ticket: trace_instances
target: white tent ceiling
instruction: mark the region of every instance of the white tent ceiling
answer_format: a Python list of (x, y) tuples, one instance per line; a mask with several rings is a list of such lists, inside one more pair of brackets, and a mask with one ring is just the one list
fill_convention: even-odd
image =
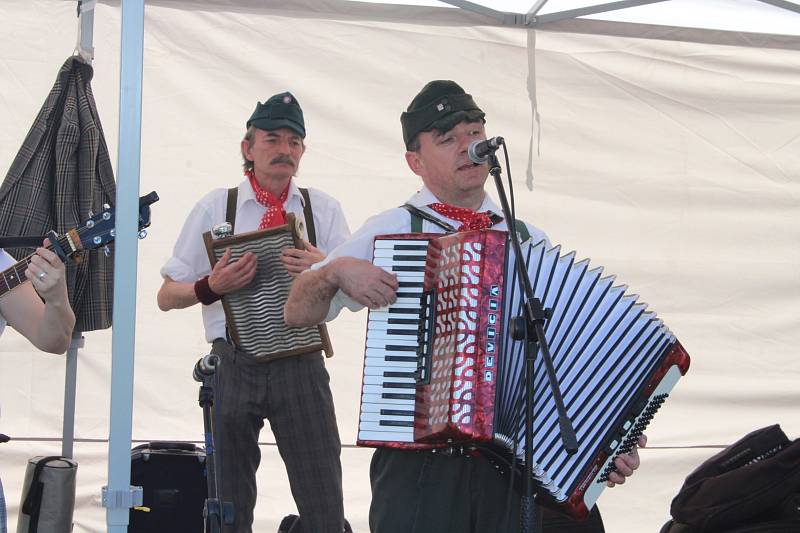
[[(532, 16), (536, 15), (537, 19), (526, 22), (534, 24), (575, 17), (598, 20), (642, 24), (781, 35), (800, 35), (800, 3), (794, 0), (630, 0), (603, 2), (584, 0), (479, 0), (472, 1), (459, 0), (383, 0), (375, 3), (407, 4), (446, 7), (460, 7), (486, 13), (490, 10), (500, 13), (513, 13)], [(521, 16), (518, 23), (524, 23), (525, 19)]]

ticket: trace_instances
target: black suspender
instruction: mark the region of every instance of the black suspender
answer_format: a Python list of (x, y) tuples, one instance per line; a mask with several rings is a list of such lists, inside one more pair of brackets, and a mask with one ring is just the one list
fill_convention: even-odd
[(401, 206), (409, 212), (411, 216), (411, 233), (422, 233), (422, 221), (424, 219), (438, 226), (443, 229), (448, 233), (454, 233), (458, 230), (446, 222), (441, 220), (427, 212), (419, 209), (411, 204), (406, 203)]
[(231, 226), (231, 234), (235, 233), (234, 232), (237, 207), (238, 187), (228, 189), (227, 203), (226, 210), (226, 220)]
[(308, 241), (311, 245), (316, 247), (316, 233), (308, 188), (298, 188), (304, 200), (304, 204), (303, 208), (306, 225), (306, 230), (308, 238)]

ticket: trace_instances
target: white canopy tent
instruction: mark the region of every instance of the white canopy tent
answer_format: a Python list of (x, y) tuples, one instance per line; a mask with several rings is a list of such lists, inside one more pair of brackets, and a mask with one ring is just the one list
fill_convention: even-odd
[[(487, 113), (489, 134), (501, 134), (509, 141), (514, 175), (521, 186), (531, 138), (534, 104), (541, 117), (540, 155), (533, 157), (534, 193), (518, 188), (518, 211), (557, 241), (615, 272), (657, 310), (694, 357), (692, 369), (652, 428), (643, 468), (626, 487), (607, 492), (600, 500), (608, 531), (651, 531), (666, 520), (669, 500), (691, 468), (718, 447), (754, 428), (778, 421), (795, 437), (800, 429), (795, 407), (800, 391), (794, 347), (798, 340), (798, 140), (800, 72), (796, 31), (723, 31), (578, 19), (547, 22), (533, 28), (465, 10), (336, 2), (162, 1), (149, 2), (145, 11), (141, 191), (157, 190), (163, 200), (153, 208), (153, 234), (141, 244), (136, 295), (137, 322), (133, 438), (201, 440), (202, 422), (190, 373), (193, 362), (206, 351), (197, 310), (161, 314), (154, 305), (159, 273), (188, 209), (206, 190), (238, 183), (237, 144), (254, 102), (286, 88), (295, 92), (306, 113), (310, 137), (300, 179), (341, 199), (353, 230), (373, 212), (402, 202), (419, 184), (403, 165), (398, 116), (426, 80), (454, 78), (473, 94)], [(51, 83), (56, 68), (75, 43), (74, 1), (7, 2), (0, 97), (5, 122), (0, 131), (0, 161), (10, 161)], [(0, 430), (17, 438), (0, 449), (0, 468), (10, 505), (12, 529), (26, 458), (59, 450), (61, 360), (33, 353), (21, 338), (7, 331), (0, 360)], [(106, 477), (111, 342), (109, 332), (90, 334), (80, 360), (75, 456), (80, 465), (75, 531), (101, 531), (106, 520), (98, 499)], [(338, 356), (329, 362), (344, 448), (346, 511), (357, 530), (366, 530), (369, 450), (354, 448), (364, 313), (339, 317), (331, 329)], [(94, 19), (95, 75), (93, 87), (111, 148), (120, 143), (118, 174), (123, 191), (123, 161), (133, 141), (119, 140), (116, 132), (136, 133), (117, 121), (121, 11), (117, 2), (100, 2)], [(281, 516), (293, 509), (279, 457), (265, 432), (256, 531), (274, 531)], [(800, 29), (792, 2), (741, 2), (771, 10)], [(539, 18), (574, 8), (553, 0), (539, 10)], [(114, 360), (121, 328), (134, 322), (116, 318)], [(631, 12), (679, 2), (671, 1), (631, 8)], [(135, 115), (135, 98), (121, 110)], [(117, 456), (118, 471), (128, 466)]]

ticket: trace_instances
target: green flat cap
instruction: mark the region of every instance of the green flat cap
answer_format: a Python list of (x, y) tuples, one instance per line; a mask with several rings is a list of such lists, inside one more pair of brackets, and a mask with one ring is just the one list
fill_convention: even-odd
[(269, 131), (281, 128), (287, 128), (295, 132), (303, 138), (305, 138), (306, 134), (302, 109), (294, 96), (289, 92), (284, 92), (270, 97), (265, 103), (257, 103), (255, 110), (247, 122), (246, 126), (248, 129), (251, 125), (263, 130)]
[(436, 129), (442, 131), (448, 131), (462, 121), (470, 122), (484, 119), (485, 114), (474, 101), (471, 95), (467, 94), (458, 84), (450, 80), (435, 80), (426, 84), (421, 91), (417, 94), (401, 117), (404, 141), (408, 150), (410, 142), (420, 133)]

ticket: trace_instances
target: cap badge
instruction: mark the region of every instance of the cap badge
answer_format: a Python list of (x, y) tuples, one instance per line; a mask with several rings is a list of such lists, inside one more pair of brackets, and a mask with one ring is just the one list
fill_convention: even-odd
[(282, 100), (284, 104), (288, 104), (292, 102), (292, 100), (291, 96), (287, 95), (285, 95)]

